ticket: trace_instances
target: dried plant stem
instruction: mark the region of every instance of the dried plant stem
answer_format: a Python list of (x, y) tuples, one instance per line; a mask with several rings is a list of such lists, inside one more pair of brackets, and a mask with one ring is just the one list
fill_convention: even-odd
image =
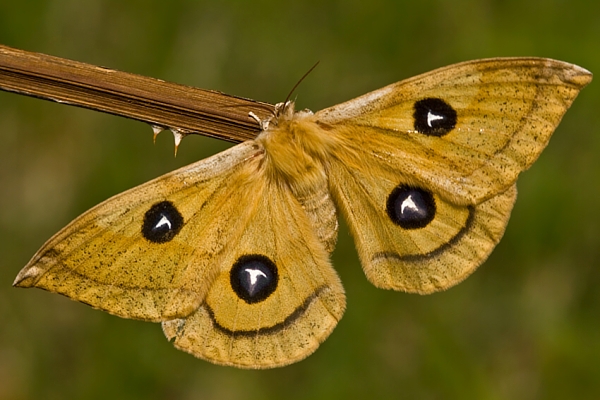
[(153, 126), (171, 130), (184, 136), (188, 134), (199, 134), (236, 142), (254, 138), (260, 130), (259, 123), (248, 115), (250, 111), (262, 119), (268, 117), (273, 111), (273, 105), (252, 100), (228, 95), (218, 92), (171, 83), (160, 80), (42, 54), (29, 52), (0, 45), (0, 89), (21, 94), (109, 113), (146, 122)]

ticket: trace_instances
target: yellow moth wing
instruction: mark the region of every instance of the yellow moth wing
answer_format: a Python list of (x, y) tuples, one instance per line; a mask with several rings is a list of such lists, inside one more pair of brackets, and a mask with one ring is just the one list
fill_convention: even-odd
[[(200, 305), (217, 271), (217, 266), (207, 260), (213, 255), (222, 251), (230, 235), (235, 233), (240, 216), (230, 210), (240, 204), (225, 201), (231, 198), (233, 189), (229, 183), (245, 179), (253, 165), (259, 162), (262, 151), (255, 143), (247, 142), (214, 156), (165, 175), (147, 183), (115, 196), (88, 211), (76, 219), (47, 241), (15, 279), (15, 286), (36, 287), (59, 293), (119, 316), (157, 321), (189, 314)], [(161, 243), (153, 243), (141, 234), (145, 215), (152, 206), (165, 202), (174, 203), (182, 218), (181, 230), (171, 240)]]
[[(339, 208), (343, 210), (354, 237), (366, 276), (378, 287), (422, 293), (445, 289), (463, 280), (483, 262), (502, 236), (516, 197), (515, 183), (519, 173), (528, 168), (540, 154), (560, 120), (579, 92), (592, 79), (589, 72), (572, 64), (546, 59), (481, 59), (446, 67), (391, 85), (342, 104), (320, 111), (313, 116), (313, 121), (332, 138), (331, 155), (327, 160), (329, 183)], [(422, 224), (404, 225), (397, 220), (404, 211), (416, 218), (422, 218)]]
[[(329, 252), (316, 235), (301, 205), (288, 188), (269, 174), (262, 146), (250, 140), (217, 155), (161, 177), (110, 199), (80, 216), (46, 243), (16, 278), (15, 286), (36, 287), (59, 293), (122, 317), (164, 322), (164, 332), (176, 347), (216, 363), (249, 368), (267, 368), (288, 364), (310, 355), (333, 329), (345, 310), (345, 300), (343, 288), (329, 261)], [(260, 270), (255, 268), (257, 262), (272, 264), (278, 278), (271, 294), (256, 301), (249, 301), (243, 294), (245, 279), (262, 279)], [(150, 209), (165, 203), (171, 204), (161, 210), (166, 214), (155, 216), (151, 226), (178, 225), (173, 213), (181, 213), (181, 227), (164, 242), (149, 240), (142, 231)], [(235, 276), (241, 280), (236, 291), (232, 282)]]
[[(334, 152), (334, 156), (357, 167), (391, 169), (404, 176), (406, 181), (415, 181), (446, 198), (461, 204), (475, 204), (505, 190), (515, 182), (519, 173), (527, 168), (537, 159), (562, 117), (581, 89), (591, 81), (591, 74), (583, 68), (560, 61), (537, 58), (503, 58), (472, 61), (446, 67), (396, 83), (349, 101), (315, 113), (314, 120), (343, 143)], [(439, 99), (455, 111), (455, 124), (445, 132), (420, 133), (415, 124), (416, 102), (427, 99)], [(438, 118), (435, 111), (428, 116)]]

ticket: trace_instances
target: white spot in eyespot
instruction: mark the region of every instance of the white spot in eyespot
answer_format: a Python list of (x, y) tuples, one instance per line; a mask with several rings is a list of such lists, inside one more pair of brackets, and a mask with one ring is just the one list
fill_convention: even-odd
[(250, 275), (250, 281), (251, 285), (255, 285), (257, 282), (259, 276), (261, 276), (267, 279), (267, 275), (262, 271), (258, 269), (253, 269), (247, 268), (243, 271), (246, 272)]
[(444, 116), (442, 116), (434, 114), (430, 111), (428, 111), (427, 119), (427, 123), (429, 127), (433, 127), (431, 123), (437, 120), (443, 120), (444, 118)]
[(401, 207), (401, 213), (404, 214), (405, 209), (408, 208), (416, 212), (420, 211), (419, 210), (418, 206), (415, 204), (412, 198), (412, 195), (410, 195), (402, 202)]
[(155, 226), (155, 229), (158, 229), (166, 225), (169, 230), (170, 230), (172, 229), (172, 225), (170, 221), (166, 216), (162, 215), (161, 218)]

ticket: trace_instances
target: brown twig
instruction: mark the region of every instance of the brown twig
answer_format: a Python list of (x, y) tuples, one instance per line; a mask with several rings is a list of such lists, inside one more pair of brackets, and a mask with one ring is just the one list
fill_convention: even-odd
[(8, 91), (66, 104), (87, 108), (139, 120), (164, 129), (170, 129), (183, 135), (192, 134), (199, 134), (236, 142), (254, 138), (260, 130), (259, 123), (248, 115), (251, 111), (261, 119), (271, 116), (274, 109), (273, 105), (212, 91), (166, 82), (161, 80), (123, 72), (38, 53), (29, 52), (0, 45), (0, 90)]

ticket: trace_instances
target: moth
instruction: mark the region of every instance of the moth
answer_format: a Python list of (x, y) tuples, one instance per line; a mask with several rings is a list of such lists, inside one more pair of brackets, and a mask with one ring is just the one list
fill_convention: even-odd
[(538, 158), (561, 119), (582, 88), (592, 80), (591, 73), (575, 65), (544, 58), (496, 58), (459, 63), (399, 82), (319, 112), (295, 111), (293, 102), (279, 103), (273, 116), (260, 122), (262, 131), (256, 138), (117, 195), (84, 213), (47, 241), (15, 278), (14, 287), (36, 287), (60, 294), (121, 317), (160, 322), (167, 338), (178, 348), (213, 363), (246, 368), (270, 368), (289, 364), (308, 357), (327, 338), (345, 312), (345, 291), (328, 258), (336, 245), (339, 212), (348, 221), (368, 281), (380, 288), (425, 294), (447, 289), (467, 278), (488, 256), (504, 233), (516, 196), (516, 178)]

